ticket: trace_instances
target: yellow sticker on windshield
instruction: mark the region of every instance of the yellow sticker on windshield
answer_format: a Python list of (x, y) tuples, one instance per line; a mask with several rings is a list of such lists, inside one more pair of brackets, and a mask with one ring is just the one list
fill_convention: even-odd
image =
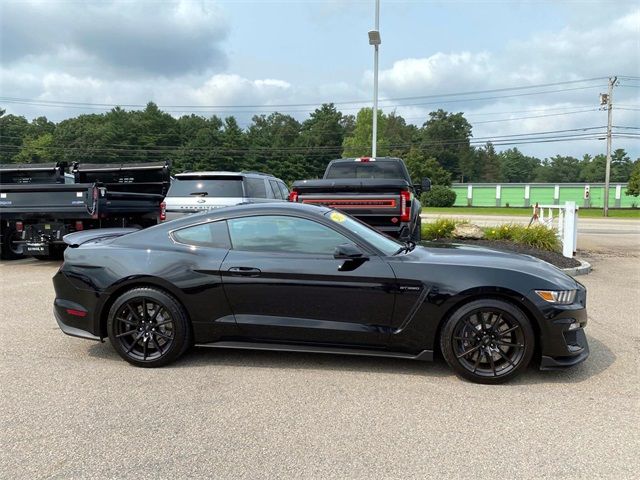
[(334, 221), (334, 222), (341, 223), (345, 221), (346, 220), (346, 216), (339, 212), (335, 211), (330, 213), (330, 219)]

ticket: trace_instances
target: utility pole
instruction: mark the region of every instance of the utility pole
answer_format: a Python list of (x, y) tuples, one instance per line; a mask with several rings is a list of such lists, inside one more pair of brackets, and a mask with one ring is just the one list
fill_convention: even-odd
[(379, 29), (379, 18), (380, 0), (376, 0), (375, 13), (375, 29), (368, 32), (369, 44), (374, 46), (374, 85), (373, 106), (372, 137), (372, 157), (375, 158), (377, 153), (377, 121), (378, 99), (378, 60), (379, 46), (381, 43), (381, 39)]
[(613, 88), (617, 80), (617, 77), (609, 77), (608, 92), (606, 95), (601, 94), (601, 105), (606, 105), (608, 116), (606, 141), (607, 139), (606, 155), (605, 183), (603, 205), (603, 215), (608, 218), (609, 202), (609, 187), (610, 181), (611, 159), (612, 135), (612, 114), (613, 104), (612, 100)]

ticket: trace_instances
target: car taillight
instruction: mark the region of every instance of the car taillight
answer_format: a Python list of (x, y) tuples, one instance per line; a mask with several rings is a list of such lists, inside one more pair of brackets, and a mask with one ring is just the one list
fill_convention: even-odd
[(410, 221), (410, 210), (411, 192), (407, 191), (401, 191), (400, 194), (401, 199), (400, 200), (401, 212), (400, 217), (400, 221), (405, 222)]
[(83, 226), (83, 222), (81, 221), (76, 221), (75, 224), (75, 230), (78, 231), (82, 231), (84, 227)]
[(15, 228), (17, 232), (23, 232), (24, 228), (23, 222), (21, 221), (17, 221), (15, 224)]
[(166, 204), (165, 202), (161, 202), (160, 207), (159, 217), (160, 221), (165, 221), (166, 219)]
[(289, 201), (292, 202), (297, 202), (298, 200), (298, 192), (296, 191), (291, 191), (289, 194)]

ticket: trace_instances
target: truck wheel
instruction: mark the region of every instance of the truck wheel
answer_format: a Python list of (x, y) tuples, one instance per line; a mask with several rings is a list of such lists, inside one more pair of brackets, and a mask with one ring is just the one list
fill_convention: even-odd
[(24, 244), (17, 244), (13, 242), (21, 238), (20, 234), (14, 229), (7, 229), (2, 236), (2, 240), (1, 259), (12, 260), (24, 258)]
[(421, 241), (421, 219), (419, 216), (415, 224), (414, 229), (411, 236), (411, 240), (415, 243), (417, 243)]

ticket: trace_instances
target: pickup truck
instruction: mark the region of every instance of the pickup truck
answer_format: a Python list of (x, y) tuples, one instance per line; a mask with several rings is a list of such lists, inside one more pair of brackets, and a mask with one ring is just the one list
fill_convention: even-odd
[(66, 164), (16, 164), (0, 165), (0, 255), (5, 259), (15, 259), (28, 254), (41, 259), (59, 256), (64, 248), (63, 236), (69, 233), (88, 229), (110, 227), (136, 227), (141, 228), (158, 223), (162, 216), (161, 205), (170, 183), (169, 167), (165, 162), (145, 164), (84, 164), (74, 163), (71, 169), (72, 180), (65, 175)]
[(428, 178), (423, 179), (420, 185), (414, 185), (405, 164), (400, 158), (384, 157), (362, 157), (331, 160), (326, 169), (322, 180), (303, 180), (294, 182), (289, 197), (290, 201), (310, 204), (323, 205), (341, 210), (353, 216), (383, 232), (403, 240), (419, 241), (421, 237), (421, 205), (418, 199), (421, 192), (430, 190), (431, 183)]

